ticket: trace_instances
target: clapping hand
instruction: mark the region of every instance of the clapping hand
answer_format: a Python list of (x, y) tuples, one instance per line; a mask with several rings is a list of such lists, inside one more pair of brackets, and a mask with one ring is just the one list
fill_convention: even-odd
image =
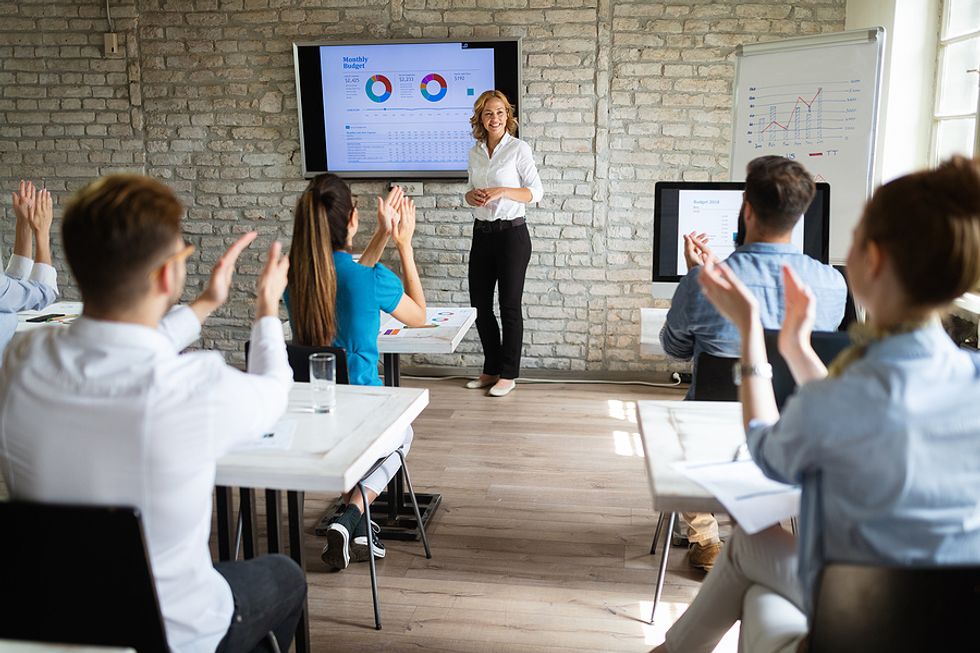
[(199, 299), (212, 304), (216, 308), (224, 304), (228, 298), (236, 262), (243, 250), (253, 242), (257, 236), (257, 232), (253, 231), (240, 237), (233, 245), (228, 248), (215, 265), (212, 271), (211, 276), (205, 289)]
[(377, 197), (377, 219), (378, 221), (377, 232), (387, 235), (392, 235), (399, 218), (399, 208), (404, 197), (404, 190), (399, 186), (394, 186), (390, 191), (386, 198)]
[(268, 251), (266, 264), (257, 283), (256, 290), (257, 297), (256, 308), (256, 319), (267, 316), (278, 316), (279, 302), (287, 286), (289, 263), (289, 257), (281, 254), (282, 248), (281, 243), (274, 241)]
[(720, 313), (732, 322), (743, 334), (749, 330), (753, 320), (758, 320), (759, 311), (757, 298), (735, 275), (728, 266), (723, 263), (718, 264), (708, 261), (698, 278), (700, 284), (705, 295)]
[(53, 202), (50, 192), (46, 189), (37, 189), (32, 182), (20, 180), (19, 191), (12, 193), (13, 207), (18, 224), (27, 226), (35, 233), (45, 233), (49, 232), (53, 219)]
[(683, 235), (684, 243), (684, 255), (688, 270), (690, 270), (697, 266), (707, 264), (709, 261), (713, 263), (718, 263), (719, 261), (708, 246), (708, 237), (706, 233), (697, 234), (693, 231), (689, 234)]
[(414, 201), (404, 196), (401, 201), (398, 212), (399, 218), (392, 235), (395, 242), (398, 247), (404, 247), (410, 245), (416, 226), (416, 207)]
[(810, 288), (800, 280), (790, 266), (784, 265), (782, 271), (784, 290), (785, 313), (782, 327), (779, 334), (778, 346), (781, 353), (798, 350), (809, 345), (810, 338), (815, 320), (816, 304), (814, 296)]

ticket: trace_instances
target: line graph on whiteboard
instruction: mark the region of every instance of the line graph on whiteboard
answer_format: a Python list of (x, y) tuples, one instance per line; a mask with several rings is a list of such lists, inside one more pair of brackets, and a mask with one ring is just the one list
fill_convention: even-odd
[(837, 155), (841, 146), (856, 135), (858, 106), (861, 100), (862, 86), (860, 79), (749, 86), (746, 98), (748, 119), (744, 136), (748, 144), (758, 151), (777, 150), (791, 158), (819, 157), (832, 157)]

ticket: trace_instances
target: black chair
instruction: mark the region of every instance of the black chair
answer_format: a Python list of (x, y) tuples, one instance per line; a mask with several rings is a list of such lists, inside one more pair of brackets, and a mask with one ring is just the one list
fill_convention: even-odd
[(0, 502), (0, 565), (3, 590), (0, 594), (0, 638), (29, 641), (102, 646), (130, 647), (141, 653), (165, 653), (169, 651), (138, 510), (134, 508), (43, 504), (28, 502)]
[[(349, 376), (346, 352), (343, 348), (324, 346), (307, 346), (286, 342), (288, 362), (293, 371), (294, 382), (309, 382), (309, 356), (314, 353), (333, 353), (336, 358), (336, 384), (349, 384)], [(245, 342), (245, 355), (247, 363), (250, 350), (250, 341)]]
[(704, 353), (700, 353), (697, 359), (695, 368), (693, 400), (698, 401), (738, 401), (738, 387), (734, 385), (732, 367), (740, 361), (738, 357), (722, 357)]
[(980, 566), (905, 567), (846, 564), (828, 564), (822, 572), (811, 622), (809, 653), (892, 653), (905, 651), (976, 650), (968, 643), (975, 640), (975, 620), (980, 613)]
[[(766, 330), (764, 335), (767, 357), (772, 367), (773, 376), (772, 383), (777, 406), (781, 412), (787, 399), (795, 392), (797, 385), (786, 363), (778, 349), (778, 342), (779, 330)], [(811, 336), (811, 344), (816, 354), (825, 365), (829, 365), (837, 355), (851, 344), (848, 333), (843, 331), (829, 331), (827, 332), (813, 332)]]

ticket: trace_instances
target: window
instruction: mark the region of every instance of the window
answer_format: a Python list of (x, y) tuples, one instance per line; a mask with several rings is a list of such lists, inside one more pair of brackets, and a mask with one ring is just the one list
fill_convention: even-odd
[(932, 154), (934, 164), (957, 153), (973, 157), (977, 152), (978, 94), (980, 87), (980, 0), (944, 0), (939, 44), (936, 100), (933, 119)]

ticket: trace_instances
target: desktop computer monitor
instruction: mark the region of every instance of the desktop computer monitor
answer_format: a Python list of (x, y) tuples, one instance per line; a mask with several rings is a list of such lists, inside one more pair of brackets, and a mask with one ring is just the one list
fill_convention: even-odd
[[(676, 284), (687, 272), (684, 251), (683, 235), (693, 231), (707, 234), (709, 245), (716, 256), (723, 261), (744, 239), (744, 227), (740, 212), (745, 184), (741, 182), (656, 182), (654, 194), (653, 284), (655, 296), (671, 297)], [(794, 230), (791, 240), (801, 251), (824, 263), (829, 261), (829, 228), (830, 188), (827, 182), (816, 183), (815, 197)]]

